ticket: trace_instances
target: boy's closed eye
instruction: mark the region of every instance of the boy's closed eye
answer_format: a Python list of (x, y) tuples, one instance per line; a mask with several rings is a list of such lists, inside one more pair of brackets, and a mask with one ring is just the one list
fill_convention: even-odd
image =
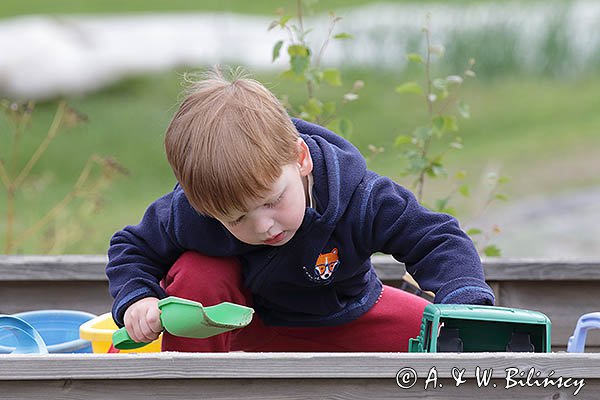
[(264, 204), (264, 206), (268, 208), (272, 208), (274, 207), (281, 201), (283, 197), (283, 192), (277, 199), (269, 203)]
[(233, 221), (228, 222), (229, 225), (231, 226), (235, 226), (239, 224), (243, 219), (245, 215), (243, 215)]
[[(283, 198), (285, 192), (282, 192), (274, 201), (267, 203), (264, 204), (264, 207), (269, 208), (273, 208), (279, 203), (280, 203)], [(242, 222), (245, 216), (245, 214), (232, 221), (228, 222), (229, 226), (235, 226)]]

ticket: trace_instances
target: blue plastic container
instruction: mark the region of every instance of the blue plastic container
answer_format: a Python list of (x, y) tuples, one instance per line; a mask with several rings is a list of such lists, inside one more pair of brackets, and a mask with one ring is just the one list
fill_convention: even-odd
[[(85, 312), (69, 310), (41, 310), (12, 314), (16, 317), (20, 318), (28, 323), (40, 334), (46, 345), (49, 353), (92, 353), (91, 341), (80, 339), (79, 333), (79, 329), (82, 324), (96, 317), (96, 315)], [(12, 333), (0, 331), (0, 353), (10, 353), (16, 346), (16, 339)]]
[(2, 347), (0, 353), (22, 354), (49, 354), (45, 343), (38, 332), (27, 322), (11, 315), (0, 315), (0, 331), (10, 335), (14, 338), (15, 347)]

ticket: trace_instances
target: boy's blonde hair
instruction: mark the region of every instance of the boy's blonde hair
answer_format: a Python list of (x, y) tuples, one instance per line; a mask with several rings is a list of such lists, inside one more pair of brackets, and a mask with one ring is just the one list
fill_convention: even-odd
[(202, 214), (227, 221), (234, 214), (247, 212), (250, 202), (263, 197), (270, 191), (273, 184), (282, 174), (282, 166), (296, 161), (298, 133), (284, 108), (275, 96), (258, 81), (246, 78), (238, 74), (228, 81), (217, 69), (206, 73), (191, 85), (191, 89), (168, 127), (165, 138), (165, 147), (168, 160), (191, 205)]

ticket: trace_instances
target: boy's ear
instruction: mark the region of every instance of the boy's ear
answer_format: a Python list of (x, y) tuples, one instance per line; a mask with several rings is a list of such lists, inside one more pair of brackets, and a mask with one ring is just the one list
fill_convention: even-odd
[(298, 155), (297, 162), (299, 166), (300, 172), (302, 176), (307, 176), (312, 172), (313, 166), (312, 158), (309, 151), (308, 147), (302, 138), (298, 138), (297, 142), (298, 150)]

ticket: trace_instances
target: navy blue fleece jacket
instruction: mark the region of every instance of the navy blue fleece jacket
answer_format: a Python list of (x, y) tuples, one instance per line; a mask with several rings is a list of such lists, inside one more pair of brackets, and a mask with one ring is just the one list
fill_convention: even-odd
[[(162, 298), (167, 296), (159, 283), (176, 259), (186, 250), (194, 250), (210, 256), (238, 256), (242, 261), (245, 285), (252, 290), (255, 310), (267, 325), (294, 326), (321, 326), (341, 324), (357, 318), (370, 309), (378, 299), (382, 285), (369, 260), (375, 251), (390, 254), (403, 263), (423, 289), (434, 292), (436, 303), (493, 304), (494, 294), (485, 282), (480, 259), (471, 241), (451, 216), (430, 211), (420, 205), (409, 191), (389, 179), (367, 170), (364, 159), (354, 146), (339, 136), (319, 126), (300, 120), (294, 120), (297, 129), (308, 146), (313, 162), (313, 190), (314, 208), (307, 208), (300, 228), (289, 242), (279, 247), (248, 245), (237, 240), (217, 220), (198, 214), (190, 205), (180, 185), (150, 205), (139, 225), (127, 227), (113, 235), (108, 253), (109, 261), (106, 270), (111, 294), (114, 298), (113, 317), (122, 326), (125, 309), (140, 298), (152, 296)], [(318, 255), (336, 252), (338, 263), (324, 273), (316, 267)]]

